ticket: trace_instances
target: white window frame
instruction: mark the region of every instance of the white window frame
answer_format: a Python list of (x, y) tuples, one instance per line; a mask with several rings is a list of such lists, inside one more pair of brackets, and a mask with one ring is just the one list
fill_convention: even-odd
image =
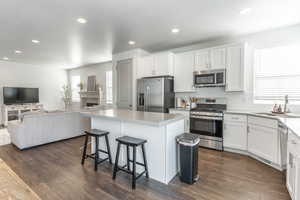
[[(106, 80), (105, 89), (105, 95), (106, 93), (105, 98), (106, 104), (113, 104), (113, 79), (112, 70), (108, 70), (110, 71), (106, 71), (105, 76)], [(111, 94), (109, 97), (109, 93)], [(108, 77), (109, 76), (111, 77)]]
[[(254, 104), (283, 104), (284, 102), (284, 96), (288, 93), (283, 92), (283, 93), (277, 96), (271, 97), (266, 97), (268, 96), (263, 97), (259, 97), (256, 95), (257, 91), (256, 93), (257, 85), (256, 87), (257, 81), (257, 79), (262, 78), (270, 79), (274, 78), (281, 79), (288, 78), (292, 78), (296, 77), (300, 79), (300, 73), (298, 74), (291, 74), (269, 75), (259, 74), (258, 70), (261, 66), (260, 65), (260, 56), (259, 51), (265, 49), (263, 48), (259, 49), (256, 49), (254, 53), (254, 61), (253, 80), (253, 98)], [(291, 98), (291, 96), (289, 96), (290, 102), (289, 100), (289, 104), (295, 104), (299, 105), (300, 103), (300, 96), (297, 98)], [(284, 46), (290, 46), (288, 45), (281, 45)], [(300, 47), (300, 44), (298, 44), (299, 45)]]
[[(71, 77), (71, 88), (72, 102), (80, 102), (80, 96), (79, 91), (80, 93), (80, 89), (79, 85), (81, 81), (81, 77), (78, 75), (74, 75), (72, 76)], [(74, 83), (74, 80), (75, 78), (79, 78), (79, 82), (77, 79), (77, 83)]]

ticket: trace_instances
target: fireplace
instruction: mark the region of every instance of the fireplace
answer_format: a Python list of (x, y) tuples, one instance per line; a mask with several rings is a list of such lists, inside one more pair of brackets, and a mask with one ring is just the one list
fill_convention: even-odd
[(87, 102), (86, 105), (86, 107), (91, 107), (99, 105), (98, 103), (91, 103)]

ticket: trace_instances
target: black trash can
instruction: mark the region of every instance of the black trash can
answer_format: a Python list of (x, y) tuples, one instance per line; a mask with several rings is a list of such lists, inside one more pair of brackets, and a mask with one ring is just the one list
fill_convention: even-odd
[(198, 174), (198, 149), (200, 140), (199, 136), (194, 134), (188, 133), (184, 133), (176, 138), (177, 142), (179, 145), (180, 175), (180, 180), (185, 183), (192, 184), (197, 181), (199, 177)]

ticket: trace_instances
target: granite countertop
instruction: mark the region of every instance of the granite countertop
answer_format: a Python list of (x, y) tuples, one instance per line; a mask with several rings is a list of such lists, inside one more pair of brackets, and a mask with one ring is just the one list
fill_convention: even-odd
[[(296, 115), (292, 117), (284, 117), (280, 116), (280, 114), (276, 116), (267, 115), (263, 114), (257, 114), (261, 112), (258, 112), (252, 111), (234, 110), (228, 110), (223, 113), (234, 114), (238, 114), (255, 116), (260, 117), (266, 118), (273, 119), (277, 120), (283, 124), (289, 129), (297, 136), (300, 138), (300, 114), (297, 118), (296, 116), (298, 115)], [(262, 111), (261, 113), (263, 113)]]
[(154, 126), (161, 126), (180, 120), (184, 119), (184, 116), (177, 114), (158, 113), (150, 112), (133, 111), (124, 109), (106, 109), (108, 110), (104, 110), (84, 111), (80, 112), (82, 115), (90, 117), (96, 117), (112, 119), (124, 121), (133, 122), (149, 125)]

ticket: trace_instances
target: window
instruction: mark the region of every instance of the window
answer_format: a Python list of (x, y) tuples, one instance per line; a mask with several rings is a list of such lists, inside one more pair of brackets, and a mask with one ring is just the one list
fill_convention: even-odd
[(261, 49), (255, 51), (255, 62), (254, 85), (254, 103), (282, 103), (285, 95), (289, 95), (290, 103), (300, 103), (300, 58), (299, 60), (300, 45), (290, 45), (288, 46), (282, 46), (273, 48)]
[(71, 79), (71, 83), (72, 97), (72, 101), (75, 102), (79, 102), (80, 100), (80, 93), (79, 95), (80, 89), (80, 76), (72, 76)]
[(113, 83), (112, 78), (112, 71), (106, 71), (106, 103), (108, 104), (112, 104), (113, 102), (113, 92), (112, 83), (113, 85), (112, 81)]

